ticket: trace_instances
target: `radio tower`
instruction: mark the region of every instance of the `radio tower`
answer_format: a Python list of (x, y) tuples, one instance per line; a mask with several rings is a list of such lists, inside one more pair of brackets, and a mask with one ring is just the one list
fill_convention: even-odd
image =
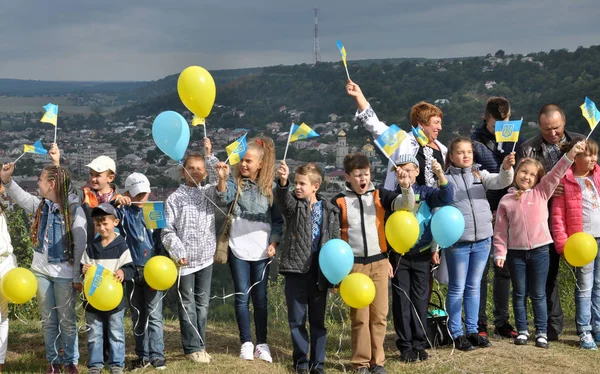
[(317, 8), (313, 8), (314, 12), (314, 36), (313, 65), (315, 65), (320, 62), (321, 57), (320, 56), (320, 50), (318, 36), (318, 13), (319, 9)]

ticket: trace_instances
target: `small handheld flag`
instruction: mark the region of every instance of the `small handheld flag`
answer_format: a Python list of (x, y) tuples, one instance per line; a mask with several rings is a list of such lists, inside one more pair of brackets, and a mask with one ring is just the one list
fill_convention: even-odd
[(49, 123), (55, 126), (54, 144), (55, 142), (56, 144), (57, 130), (58, 105), (52, 104), (53, 103), (49, 103), (46, 105), (42, 107), (46, 110), (43, 116), (40, 121), (45, 123)]
[(339, 39), (336, 43), (342, 57), (343, 64), (344, 64), (348, 79), (349, 81), (350, 79), (349, 74), (347, 66), (347, 55), (346, 50), (341, 41)]
[(407, 136), (406, 132), (402, 130), (393, 123), (390, 127), (375, 140), (375, 143), (381, 151), (385, 154), (387, 158), (390, 158)]
[(226, 149), (228, 156), (227, 160), (224, 162), (230, 161), (230, 165), (234, 165), (240, 162), (246, 152), (247, 148), (246, 133), (244, 135), (226, 147)]
[(297, 141), (320, 136), (314, 130), (304, 123), (300, 125), (292, 124), (292, 133), (289, 142), (292, 143)]
[(207, 137), (206, 130), (206, 125), (205, 120), (204, 118), (200, 118), (194, 115), (191, 125), (194, 126), (194, 127), (199, 125), (203, 126), (204, 130), (204, 135), (205, 139)]
[(160, 229), (166, 227), (166, 220), (164, 210), (164, 202), (143, 202), (143, 208), (144, 220), (146, 228), (151, 229)]
[(412, 128), (412, 133), (419, 144), (423, 147), (429, 143), (429, 139), (428, 138), (424, 133), (421, 127), (417, 126)]
[(586, 139), (587, 140), (597, 125), (600, 120), (600, 112), (597, 108), (594, 102), (587, 97), (586, 97), (584, 103), (579, 107), (581, 108), (583, 117), (588, 121), (591, 130)]
[(520, 129), (522, 125), (522, 119), (518, 120), (506, 121), (497, 121), (495, 124), (495, 135), (497, 143), (504, 142), (517, 142), (519, 138)]
[(41, 154), (47, 154), (48, 152), (43, 146), (41, 140), (37, 140), (33, 145), (24, 145), (24, 152), (28, 153)]

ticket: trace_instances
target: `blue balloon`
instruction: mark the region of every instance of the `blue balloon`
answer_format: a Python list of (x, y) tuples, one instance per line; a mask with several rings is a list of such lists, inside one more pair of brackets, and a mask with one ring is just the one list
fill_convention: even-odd
[(175, 161), (181, 161), (183, 158), (188, 146), (190, 138), (190, 130), (186, 120), (178, 113), (172, 111), (166, 111), (161, 113), (155, 118), (152, 129), (153, 138), (158, 148)]
[(319, 258), (319, 264), (322, 272), (329, 282), (333, 284), (339, 284), (350, 272), (354, 263), (354, 256), (351, 248), (348, 243), (340, 239), (331, 239), (321, 247)]
[(444, 206), (434, 213), (431, 222), (431, 232), (436, 242), (443, 248), (448, 248), (457, 242), (463, 234), (465, 226), (464, 216), (457, 208), (450, 206)]

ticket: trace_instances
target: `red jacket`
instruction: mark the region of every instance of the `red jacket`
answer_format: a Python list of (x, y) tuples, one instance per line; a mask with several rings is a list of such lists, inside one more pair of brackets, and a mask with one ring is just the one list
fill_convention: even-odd
[[(570, 168), (560, 182), (564, 187), (564, 195), (559, 197), (552, 198), (551, 220), (552, 224), (552, 233), (557, 253), (562, 255), (565, 243), (568, 237), (577, 232), (583, 232), (583, 215), (582, 196), (581, 189), (574, 176), (572, 168)], [(596, 165), (592, 173), (594, 182), (596, 189), (600, 190), (600, 166)]]

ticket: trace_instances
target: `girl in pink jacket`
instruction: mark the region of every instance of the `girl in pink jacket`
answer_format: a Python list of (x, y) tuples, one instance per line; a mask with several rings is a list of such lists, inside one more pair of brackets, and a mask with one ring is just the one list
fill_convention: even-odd
[[(598, 144), (592, 140), (587, 140), (586, 151), (576, 156), (573, 165), (566, 173), (560, 182), (564, 187), (564, 195), (554, 198), (552, 202), (552, 231), (556, 249), (559, 254), (563, 253), (566, 240), (571, 235), (578, 232), (585, 232), (592, 235), (599, 241), (600, 233), (600, 168), (597, 164), (598, 156)], [(576, 281), (575, 298), (577, 331), (580, 337), (580, 346), (584, 349), (597, 350), (596, 342), (600, 342), (600, 261), (599, 257), (584, 267), (575, 267)], [(570, 143), (571, 148), (574, 142)]]
[(562, 177), (573, 162), (575, 156), (585, 150), (585, 141), (577, 143), (553, 168), (546, 176), (541, 162), (531, 158), (521, 160), (516, 169), (513, 188), (500, 201), (497, 213), (493, 239), (494, 247), (494, 257), (496, 265), (501, 268), (507, 263), (509, 267), (513, 289), (513, 309), (518, 335), (514, 342), (517, 345), (527, 345), (529, 334), (527, 326), (526, 303), (526, 294), (528, 293), (532, 302), (535, 328), (535, 346), (548, 349), (547, 330), (547, 310), (545, 288), (549, 265), (549, 244), (553, 242), (548, 225), (548, 213), (547, 204)]

